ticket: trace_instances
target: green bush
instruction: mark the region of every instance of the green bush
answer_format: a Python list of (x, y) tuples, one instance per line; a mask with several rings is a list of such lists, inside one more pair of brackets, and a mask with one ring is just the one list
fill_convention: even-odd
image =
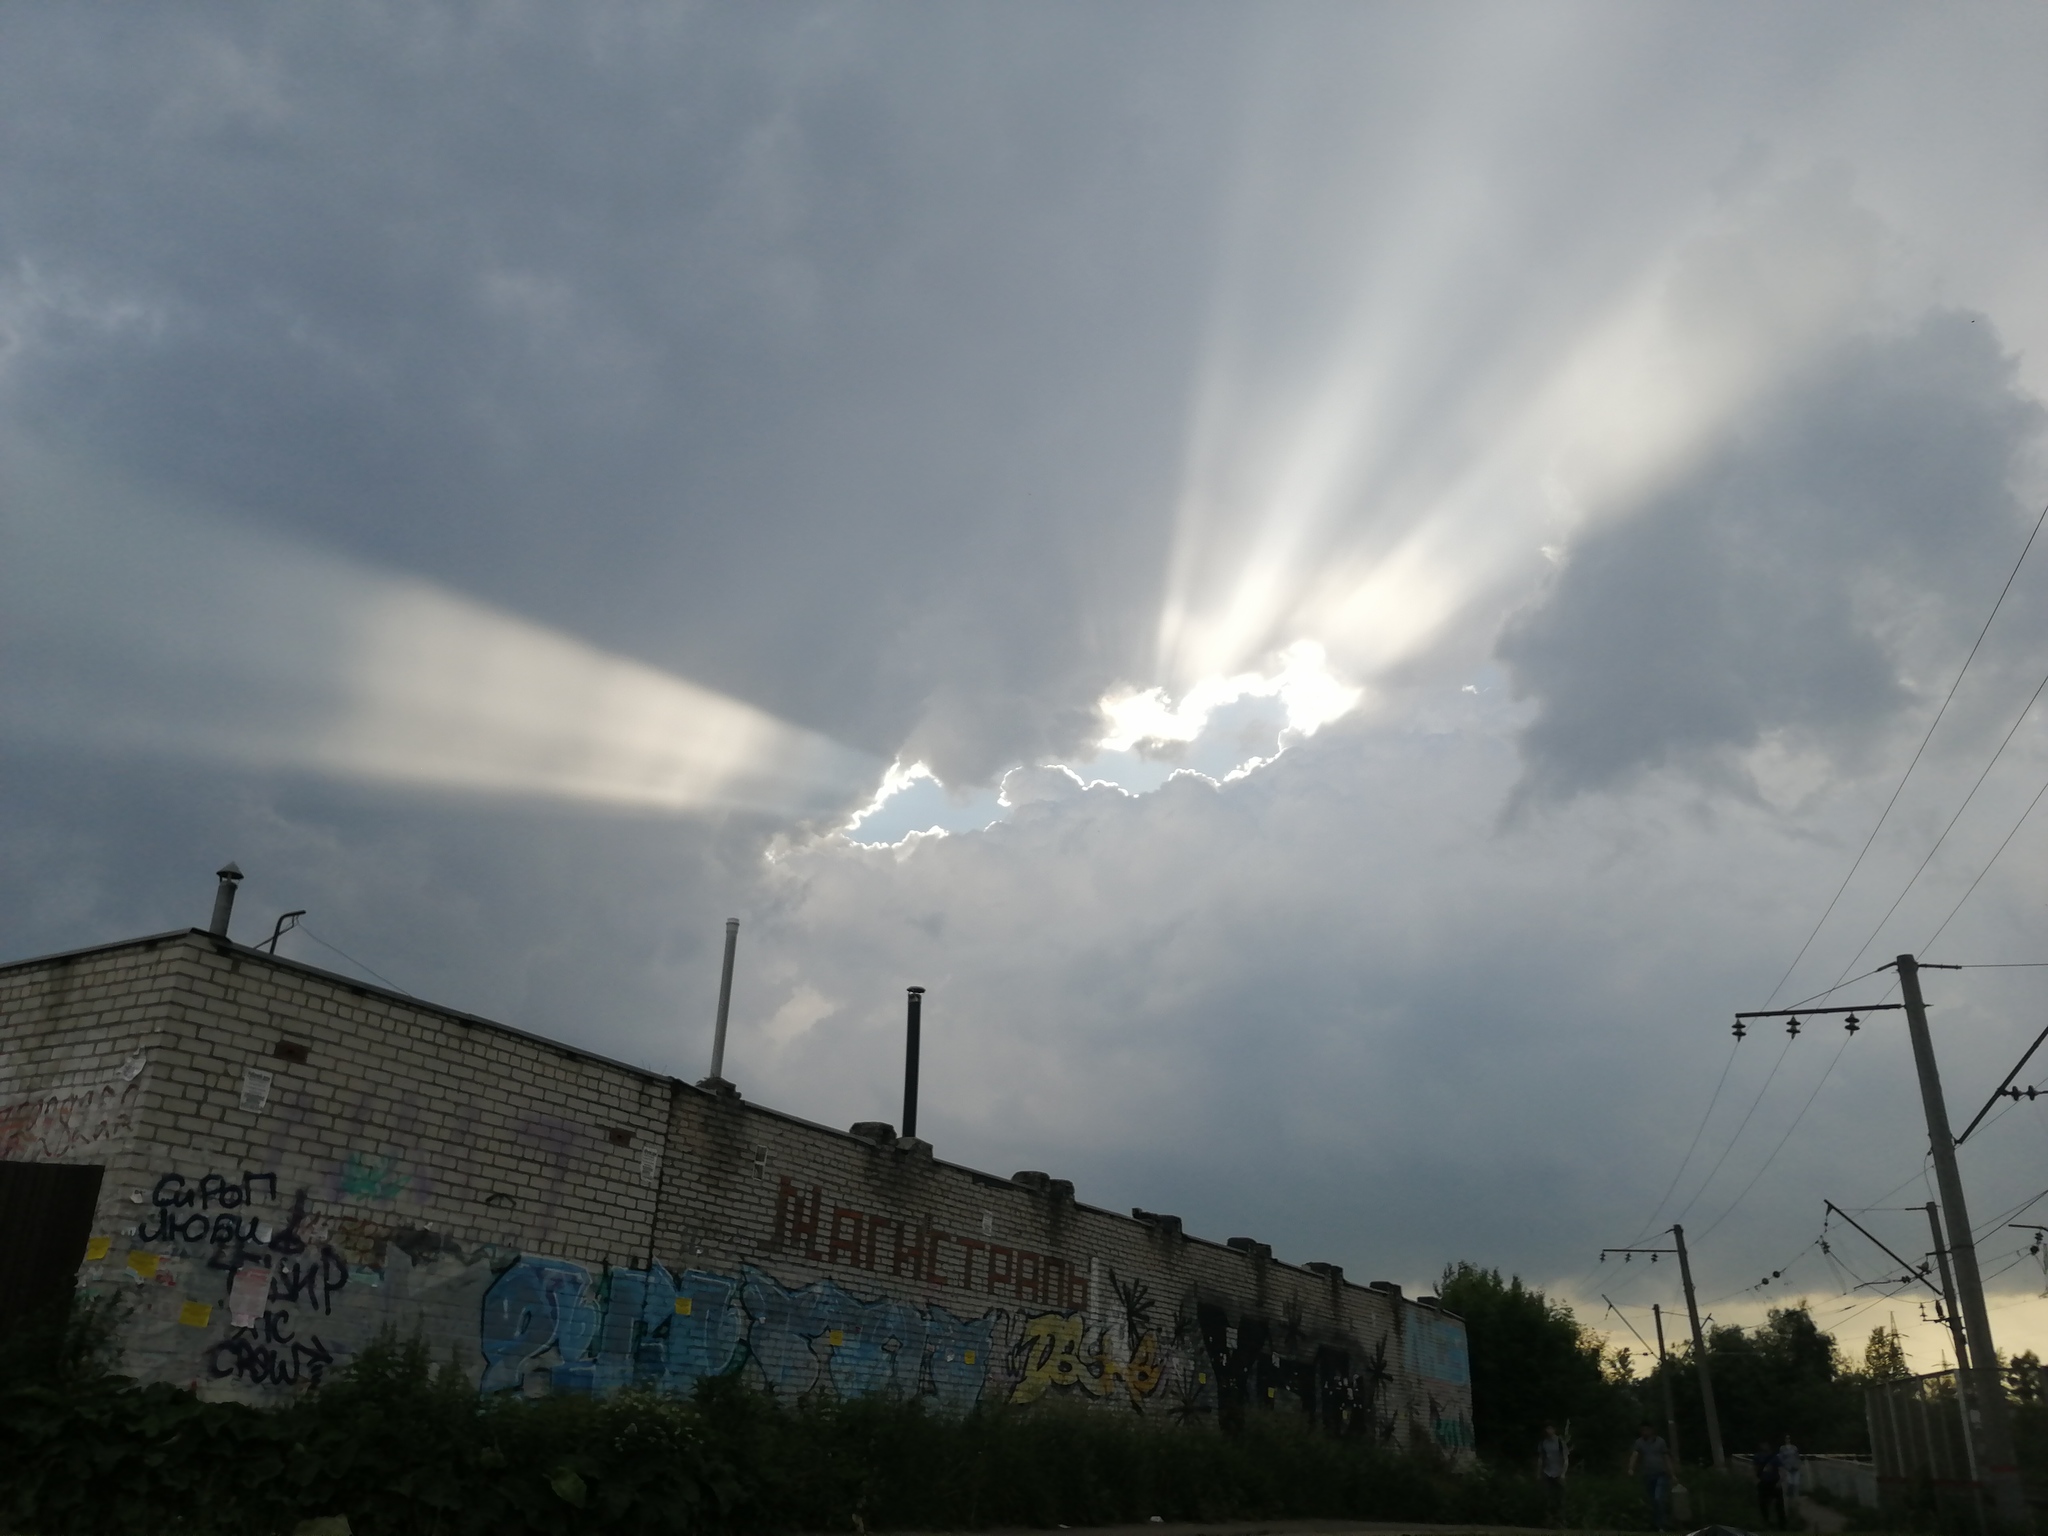
[[(778, 1532), (912, 1530), (1299, 1517), (1535, 1525), (1543, 1521), (1541, 1494), (1527, 1474), (1451, 1473), (1431, 1454), (1403, 1455), (1320, 1434), (1299, 1418), (1256, 1414), (1235, 1434), (1049, 1404), (940, 1416), (915, 1403), (871, 1398), (784, 1408), (730, 1377), (706, 1382), (690, 1403), (628, 1393), (613, 1399), (481, 1397), (452, 1365), (436, 1369), (422, 1343), (386, 1338), (290, 1407), (275, 1411), (201, 1401), (173, 1386), (135, 1384), (110, 1372), (104, 1349), (113, 1318), (88, 1308), (70, 1326), (0, 1350), (0, 1517), (35, 1536), (289, 1532), (305, 1518), (346, 1515), (353, 1536), (474, 1536), (564, 1532), (760, 1536)], [(1574, 1480), (1575, 1510), (1613, 1528), (1637, 1520), (1630, 1487)]]

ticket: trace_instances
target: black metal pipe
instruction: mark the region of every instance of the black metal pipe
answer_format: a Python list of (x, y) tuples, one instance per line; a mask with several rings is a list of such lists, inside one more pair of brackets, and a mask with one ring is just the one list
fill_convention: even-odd
[(218, 885), (208, 931), (215, 936), (226, 938), (236, 894), (237, 884), (244, 877), (236, 864), (230, 861), (217, 872)]
[(906, 1138), (916, 1137), (921, 1025), (921, 1002), (925, 989), (919, 985), (907, 988), (907, 1011), (904, 1095), (902, 1117), (902, 1135)]

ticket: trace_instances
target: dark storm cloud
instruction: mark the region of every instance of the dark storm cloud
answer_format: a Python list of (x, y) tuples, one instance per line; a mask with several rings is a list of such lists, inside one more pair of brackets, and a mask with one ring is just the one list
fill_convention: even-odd
[(1668, 766), (1723, 777), (1737, 754), (1775, 730), (1795, 730), (1803, 745), (1852, 754), (1917, 693), (1903, 678), (1902, 636), (1930, 618), (1953, 640), (1980, 619), (2029, 521), (2010, 480), (2045, 419), (2041, 407), (2015, 390), (2015, 366), (1981, 315), (1931, 313), (1902, 335), (1859, 335), (1759, 402), (1683, 476), (1643, 506), (1598, 522), (1569, 544), (1547, 592), (1509, 622), (1497, 648), (1520, 697), (1533, 700), (1536, 713), (1519, 737), (1526, 768), (1516, 803), (1562, 800)]
[(1091, 698), (1135, 655), (1149, 618), (1123, 589), (1156, 581), (1145, 508), (1162, 517), (1190, 336), (1209, 273), (1210, 199), (1199, 189), (1229, 118), (1230, 23), (1218, 13), (1127, 12), (1076, 33), (1059, 12), (812, 9), (777, 19), (723, 7), (532, 9), (355, 6), (326, 12), (30, 13), (13, 18), (1, 130), (16, 150), (4, 195), (0, 263), (16, 275), (8, 405), (16, 423), (200, 504), (289, 525), (357, 555), (413, 569), (881, 752), (924, 722), (921, 750), (960, 774), (986, 774), (1049, 742), (1072, 743), (1088, 716), (1037, 704), (1047, 696)]
[[(1656, 778), (1499, 831), (1518, 721), (1477, 669), (1551, 527), (1545, 471), (1610, 424), (1561, 383), (1615, 319), (1725, 203), (1717, 178), (1852, 160), (1869, 207), (1842, 213), (1853, 268), (1892, 235), (1919, 244), (2016, 347), (2038, 336), (1999, 294), (2036, 292), (2030, 243), (1984, 211), (2032, 207), (2041, 109), (2033, 13), (1841, 7), (595, 5), (13, 8), (0, 68), (0, 427), (138, 489), (129, 516), (172, 506), (470, 599), (546, 631), (717, 689), (882, 758), (900, 751), (964, 782), (1072, 749), (1106, 685), (1163, 685), (1154, 646), (1187, 464), (1219, 461), (1203, 524), (1220, 590), (1360, 577), (1417, 522), (1446, 550), (1428, 664), (1272, 767), (1223, 787), (1036, 797), (998, 834), (871, 851), (737, 810), (639, 816), (134, 753), (0, 732), (0, 929), (13, 956), (204, 920), (222, 857), (248, 869), (237, 938), (310, 907), (285, 953), (354, 974), (315, 934), (413, 992), (693, 1078), (705, 1069), (722, 918), (743, 918), (731, 1061), (750, 1097), (837, 1123), (889, 1113), (903, 984), (928, 983), (933, 1123), (947, 1157), (1073, 1173), (1090, 1197), (1182, 1209), (1192, 1227), (1419, 1283), (1454, 1255), (1557, 1274), (1643, 1216), (1675, 1167), (1729, 1046), (1718, 1007), (1755, 1005), (1896, 781), (1897, 762), (1855, 743), (1946, 677), (2017, 545), (2000, 482), (2024, 428), (1996, 347), (1955, 315), (1885, 332), (1871, 311), (1749, 331), (1777, 393), (1736, 413), (1678, 486), (1590, 526), (1507, 644), (1537, 710), (1524, 792), (1560, 796), (1658, 761), (1709, 766), (1801, 707), (1847, 781), (1797, 821)], [(1739, 1285), (1807, 1238), (1808, 1194), (1877, 1198), (1912, 1103), (1897, 1055), (1822, 1093), (1783, 1161), (1700, 1260)], [(245, 605), (167, 602), (164, 628), (261, 654), (319, 645), (306, 607), (271, 589)], [(2009, 856), (1959, 926), (1984, 953), (2035, 954), (2035, 864)], [(1311, 448), (1383, 445), (1370, 485), (1274, 509), (1307, 421)], [(1823, 1070), (1798, 1056), (1701, 1210), (1715, 1221)], [(1680, 414), (1710, 396), (1711, 323), (1648, 371)], [(170, 658), (130, 612), (60, 660), (155, 688), (111, 643)], [(1993, 1081), (2026, 1041), (1987, 1017), (1958, 1070)], [(111, 590), (88, 570), (43, 594), (92, 632)], [(2022, 804), (2048, 766), (2026, 738), (2008, 764)], [(1792, 265), (1771, 227), (1746, 240), (1763, 272)], [(1440, 497), (1484, 468), (1447, 531)]]

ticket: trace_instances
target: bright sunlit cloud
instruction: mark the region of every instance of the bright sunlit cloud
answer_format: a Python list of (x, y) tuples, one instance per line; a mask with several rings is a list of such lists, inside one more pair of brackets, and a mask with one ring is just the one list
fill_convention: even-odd
[[(1562, 544), (1584, 520), (1624, 512), (1685, 472), (1741, 411), (1850, 331), (1900, 311), (1899, 265), (1882, 222), (1862, 204), (1844, 173), (1758, 176), (1692, 208), (1676, 229), (1578, 297), (1560, 279), (1555, 313), (1536, 303), (1503, 315), (1480, 356), (1463, 356), (1471, 297), (1457, 279), (1459, 264), (1485, 261), (1462, 207), (1422, 188), (1400, 250), (1441, 255), (1419, 264), (1362, 250), (1348, 317), (1318, 349), (1268, 356), (1248, 299), (1225, 292), (1192, 408), (1176, 524), (1157, 630), (1157, 671), (1191, 703), (1288, 633), (1316, 635), (1343, 671), (1368, 685), (1455, 629), (1461, 613), (1532, 578), (1537, 551)], [(1165, 740), (1184, 739), (1158, 698), (1119, 701), (1134, 730)], [(1432, 381), (1456, 364), (1464, 368), (1456, 391), (1431, 396)], [(1255, 285), (1256, 252), (1227, 281)], [(1417, 413), (1418, 391), (1434, 409)]]
[(1363, 690), (1346, 684), (1330, 672), (1325, 648), (1315, 641), (1301, 640), (1281, 652), (1281, 667), (1270, 673), (1247, 672), (1202, 680), (1174, 702), (1162, 686), (1112, 695), (1100, 702), (1108, 728), (1096, 745), (1108, 752), (1129, 752), (1146, 743), (1192, 743), (1202, 736), (1216, 710), (1245, 698), (1276, 698), (1284, 708), (1287, 729), (1305, 736), (1349, 712), (1361, 699)]
[(1322, 645), (1305, 639), (1281, 651), (1276, 669), (1204, 680), (1176, 701), (1161, 687), (1115, 692), (1098, 702), (1105, 729), (1080, 770), (1062, 762), (1013, 768), (992, 789), (949, 790), (924, 761), (891, 763), (869, 801), (840, 829), (851, 841), (868, 846), (896, 845), (915, 834), (942, 834), (982, 829), (1006, 817), (1020, 805), (1103, 788), (1134, 794), (1154, 791), (1177, 772), (1196, 772), (1219, 782), (1242, 776), (1273, 760), (1291, 741), (1303, 739), (1356, 708), (1364, 692), (1332, 673)]
[[(747, 809), (785, 815), (812, 815), (841, 803), (872, 775), (874, 760), (739, 701), (417, 578), (383, 571), (277, 535), (183, 510), (138, 506), (110, 488), (15, 452), (6, 485), (4, 575), (8, 663), (0, 693), (11, 728), (21, 735), (464, 791), (538, 796), (649, 810)], [(70, 595), (89, 590), (100, 600), (88, 613)]]

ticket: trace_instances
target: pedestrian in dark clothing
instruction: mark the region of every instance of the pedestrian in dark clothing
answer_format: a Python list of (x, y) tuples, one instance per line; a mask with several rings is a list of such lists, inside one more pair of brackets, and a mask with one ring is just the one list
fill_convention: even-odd
[(1666, 1528), (1671, 1475), (1671, 1463), (1668, 1447), (1651, 1422), (1641, 1423), (1639, 1436), (1632, 1446), (1628, 1464), (1629, 1473), (1640, 1477), (1656, 1531), (1663, 1532)]
[(1562, 1525), (1564, 1509), (1564, 1482), (1569, 1460), (1568, 1447), (1553, 1423), (1545, 1423), (1537, 1451), (1537, 1469), (1544, 1487), (1547, 1517), (1554, 1523)]
[(1752, 1459), (1755, 1473), (1760, 1521), (1782, 1528), (1786, 1526), (1786, 1510), (1781, 1479), (1781, 1468), (1777, 1452), (1766, 1439), (1760, 1441)]

